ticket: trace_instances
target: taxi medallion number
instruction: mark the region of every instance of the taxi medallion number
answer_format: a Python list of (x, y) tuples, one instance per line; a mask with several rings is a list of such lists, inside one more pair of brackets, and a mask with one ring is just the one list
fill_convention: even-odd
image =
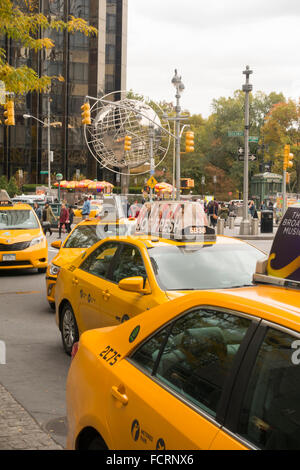
[(108, 345), (100, 354), (99, 356), (107, 362), (108, 362), (110, 366), (113, 366), (121, 356), (121, 354), (120, 354)]

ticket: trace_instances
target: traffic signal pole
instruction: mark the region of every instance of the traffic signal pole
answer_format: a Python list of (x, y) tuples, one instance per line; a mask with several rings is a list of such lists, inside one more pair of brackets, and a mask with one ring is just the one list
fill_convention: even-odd
[(47, 140), (48, 160), (48, 186), (49, 194), (50, 196), (51, 186), (51, 159), (50, 140), (50, 96), (48, 96), (47, 111)]
[(243, 72), (246, 76), (246, 84), (242, 86), (245, 93), (245, 120), (244, 143), (244, 172), (243, 195), (243, 218), (240, 225), (240, 235), (250, 235), (250, 224), (248, 216), (248, 188), (249, 166), (249, 126), (250, 128), (249, 119), (249, 95), (252, 90), (252, 86), (249, 82), (249, 78), (253, 71), (251, 71), (249, 66), (246, 66), (246, 68)]

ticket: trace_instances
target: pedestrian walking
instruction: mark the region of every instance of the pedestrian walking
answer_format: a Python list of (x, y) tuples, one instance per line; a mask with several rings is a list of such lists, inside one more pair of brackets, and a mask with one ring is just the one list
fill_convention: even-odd
[(213, 228), (216, 226), (218, 217), (218, 211), (219, 207), (217, 202), (212, 200), (211, 200), (208, 205), (207, 213), (210, 219), (210, 224)]
[(253, 200), (250, 201), (248, 206), (251, 217), (253, 218), (256, 210), (255, 204)]
[(82, 217), (83, 219), (87, 219), (88, 218), (91, 211), (91, 205), (90, 201), (88, 197), (85, 197), (84, 200), (84, 202), (82, 210)]
[(74, 212), (73, 207), (71, 204), (69, 207), (69, 224), (68, 222), (66, 229), (67, 227), (67, 232), (70, 233), (72, 229), (71, 227), (72, 227), (74, 216)]
[(42, 211), (38, 203), (36, 201), (34, 204), (34, 210), (40, 222), (41, 222), (42, 218)]
[(62, 203), (60, 214), (59, 223), (59, 235), (58, 237), (60, 240), (61, 236), (61, 232), (64, 225), (67, 229), (67, 225), (69, 224), (69, 211), (66, 206), (65, 203)]
[(46, 235), (48, 230), (49, 230), (50, 234), (50, 236), (52, 235), (51, 224), (52, 220), (56, 220), (56, 218), (48, 202), (47, 202), (44, 207), (42, 213), (42, 227), (45, 235)]
[(224, 219), (224, 226), (226, 227), (227, 224), (227, 220), (229, 215), (229, 211), (228, 207), (226, 207), (224, 203), (221, 203), (221, 205), (218, 211), (218, 217), (222, 219)]

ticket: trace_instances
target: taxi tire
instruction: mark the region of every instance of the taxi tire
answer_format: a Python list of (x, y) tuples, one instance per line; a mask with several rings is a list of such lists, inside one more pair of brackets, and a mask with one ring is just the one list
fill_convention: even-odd
[(96, 437), (90, 442), (87, 448), (87, 450), (108, 450), (107, 446), (105, 444), (99, 437)]
[(55, 311), (56, 307), (55, 306), (55, 302), (49, 302), (49, 307), (50, 305), (51, 310)]
[[(71, 355), (73, 344), (79, 341), (79, 335), (77, 323), (74, 314), (72, 307), (69, 303), (65, 303), (62, 310), (61, 319), (61, 333), (62, 341), (65, 352), (69, 355)], [(71, 338), (71, 342), (66, 343), (65, 335), (66, 329), (67, 331), (74, 327), (72, 332), (73, 338)]]

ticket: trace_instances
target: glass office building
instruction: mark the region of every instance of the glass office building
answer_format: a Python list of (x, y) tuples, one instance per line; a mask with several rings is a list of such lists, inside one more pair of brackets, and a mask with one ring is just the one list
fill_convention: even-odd
[(39, 9), (48, 17), (54, 17), (66, 20), (71, 15), (83, 18), (98, 29), (98, 36), (88, 37), (80, 33), (70, 34), (66, 32), (47, 31), (43, 34), (55, 42), (55, 49), (35, 53), (25, 48), (16, 47), (13, 42), (1, 39), (0, 46), (6, 49), (9, 63), (15, 66), (27, 65), (33, 68), (40, 74), (63, 76), (66, 81), (53, 80), (50, 93), (29, 93), (25, 96), (15, 97), (15, 126), (0, 125), (0, 175), (13, 176), (21, 170), (24, 183), (46, 183), (48, 177), (42, 173), (48, 170), (47, 127), (33, 119), (24, 119), (22, 114), (29, 114), (45, 122), (47, 117), (48, 101), (50, 99), (51, 133), (51, 149), (53, 153), (53, 161), (51, 165), (51, 173), (61, 172), (65, 179), (73, 179), (77, 169), (89, 179), (104, 179), (114, 182), (114, 174), (100, 167), (89, 152), (84, 140), (83, 129), (81, 122), (81, 107), (86, 95), (101, 97), (105, 94), (117, 90), (126, 90), (127, 13), (129, 0), (39, 0)]

